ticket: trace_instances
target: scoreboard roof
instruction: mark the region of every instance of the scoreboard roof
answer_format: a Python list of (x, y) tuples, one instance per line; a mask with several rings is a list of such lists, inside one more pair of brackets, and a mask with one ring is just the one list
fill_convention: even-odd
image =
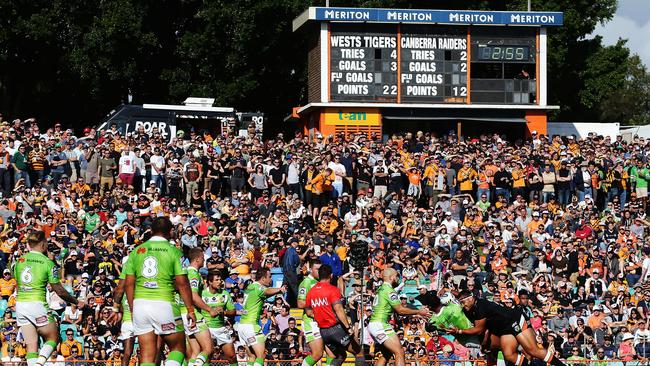
[(358, 22), (381, 23), (445, 24), (468, 25), (517, 26), (534, 26), (538, 27), (559, 26), (563, 25), (563, 12), (538, 12), (486, 11), (438, 10), (395, 9), (365, 8), (321, 7), (311, 7), (293, 21), (293, 30), (295, 31), (310, 21)]

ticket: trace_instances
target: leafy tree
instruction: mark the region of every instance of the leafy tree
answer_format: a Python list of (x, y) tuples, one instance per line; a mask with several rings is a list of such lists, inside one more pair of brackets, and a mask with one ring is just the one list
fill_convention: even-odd
[(626, 78), (622, 87), (612, 92), (604, 101), (600, 107), (601, 115), (601, 119), (607, 121), (616, 121), (639, 125), (650, 124), (650, 75), (638, 56), (639, 55), (632, 56), (627, 64)]

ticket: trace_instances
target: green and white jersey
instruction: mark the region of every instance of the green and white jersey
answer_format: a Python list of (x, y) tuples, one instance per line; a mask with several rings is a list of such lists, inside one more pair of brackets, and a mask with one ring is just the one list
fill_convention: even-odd
[[(219, 290), (214, 293), (209, 290), (211, 289), (205, 288), (201, 293), (201, 297), (206, 304), (212, 308), (220, 307), (224, 309), (224, 311), (235, 310), (234, 302), (229, 292), (224, 289)], [(225, 318), (223, 314), (218, 315), (214, 318), (210, 316), (210, 313), (203, 310), (201, 310), (201, 315), (205, 318), (209, 328), (220, 328), (225, 326)]]
[(24, 302), (41, 302), (46, 303), (47, 283), (54, 284), (60, 283), (59, 273), (55, 263), (42, 253), (34, 251), (31, 251), (21, 256), (16, 263), (14, 270), (14, 274), (17, 284), (17, 301)]
[[(297, 299), (300, 300), (305, 301), (309, 290), (319, 281), (310, 275), (306, 276), (300, 284), (298, 290), (298, 295)], [(311, 317), (307, 316), (306, 312), (304, 312), (302, 317), (303, 331), (306, 328), (310, 328), (310, 322), (314, 320)]]
[[(187, 273), (189, 282), (192, 293), (196, 293), (200, 295), (203, 288), (203, 282), (200, 274), (197, 269), (192, 267), (187, 267)], [(181, 314), (187, 314), (187, 309), (179, 293), (176, 293), (175, 296), (176, 301), (179, 306)], [(196, 313), (196, 321), (203, 319), (203, 317), (200, 313)]]
[(126, 275), (134, 275), (136, 279), (135, 288), (134, 299), (141, 299), (174, 302), (175, 289), (174, 285), (175, 277), (181, 275), (186, 275), (187, 271), (182, 267), (182, 252), (162, 237), (152, 237), (150, 240), (137, 247), (130, 255), (131, 264), (125, 269)]
[(244, 324), (259, 325), (259, 319), (261, 315), (265, 301), (267, 297), (265, 293), (267, 288), (263, 285), (257, 282), (252, 282), (246, 289), (244, 293), (244, 300), (243, 304), (244, 312), (240, 319), (240, 323)]
[(393, 306), (401, 304), (398, 295), (391, 285), (384, 282), (377, 290), (372, 306), (372, 315), (369, 322), (376, 322), (387, 323), (394, 311)]
[[(127, 299), (125, 292), (122, 296), (121, 306), (122, 306), (122, 323), (128, 322), (132, 322), (132, 316), (130, 308)], [(119, 277), (120, 281), (124, 281), (126, 277), (126, 273), (127, 269), (131, 262), (130, 260), (131, 256), (128, 256)]]

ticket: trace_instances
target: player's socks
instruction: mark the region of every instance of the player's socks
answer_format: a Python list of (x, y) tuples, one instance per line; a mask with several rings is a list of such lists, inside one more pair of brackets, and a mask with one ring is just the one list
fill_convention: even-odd
[(334, 358), (330, 357), (326, 357), (325, 365), (328, 366), (330, 366)]
[(514, 366), (526, 366), (530, 365), (528, 359), (521, 353), (517, 355), (517, 358), (514, 364)]
[(238, 366), (238, 363), (236, 362), (234, 363), (230, 363), (229, 366)]
[(248, 361), (247, 364), (247, 366), (254, 366), (255, 362), (253, 361)]
[(355, 366), (364, 366), (365, 364), (365, 357), (363, 356), (356, 356), (355, 359)]
[(155, 363), (140, 363), (140, 366), (156, 366)]
[(264, 359), (262, 358), (256, 358), (254, 364), (254, 366), (264, 366)]
[(331, 363), (330, 365), (333, 366), (341, 366), (343, 364), (344, 360), (345, 359), (342, 359), (334, 358)]
[(313, 359), (314, 358), (310, 355), (303, 360), (301, 366), (313, 366), (317, 361)]
[(186, 361), (184, 359), (183, 366), (195, 366), (196, 362), (196, 359), (192, 358), (190, 358), (190, 359)]
[(40, 351), (36, 362), (35, 361), (35, 365), (39, 366), (43, 366), (47, 361), (57, 346), (57, 343), (53, 341), (47, 341), (42, 347)]
[(208, 357), (205, 353), (201, 352), (200, 352), (195, 361), (195, 366), (203, 366), (206, 362), (208, 358)]
[(26, 354), (26, 358), (27, 366), (35, 366), (38, 357), (38, 353), (36, 352), (29, 352)]
[(185, 357), (183, 353), (179, 351), (171, 351), (169, 354), (167, 359), (165, 363), (165, 366), (180, 366), (183, 364)]
[(551, 350), (549, 350), (546, 356), (543, 361), (547, 363), (549, 363), (553, 366), (566, 366), (566, 364), (562, 361), (556, 357), (554, 356), (554, 352)]

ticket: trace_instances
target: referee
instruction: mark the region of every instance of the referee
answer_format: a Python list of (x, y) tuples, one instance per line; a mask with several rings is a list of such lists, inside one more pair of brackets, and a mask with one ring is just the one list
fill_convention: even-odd
[(319, 269), (319, 282), (311, 288), (307, 294), (306, 303), (306, 309), (307, 315), (313, 318), (317, 322), (324, 344), (334, 353), (335, 359), (331, 362), (331, 366), (338, 366), (342, 365), (347, 356), (346, 350), (355, 355), (355, 366), (363, 366), (365, 361), (362, 348), (360, 344), (354, 337), (347, 318), (339, 289), (331, 284), (332, 274), (332, 268), (328, 265), (322, 265)]

